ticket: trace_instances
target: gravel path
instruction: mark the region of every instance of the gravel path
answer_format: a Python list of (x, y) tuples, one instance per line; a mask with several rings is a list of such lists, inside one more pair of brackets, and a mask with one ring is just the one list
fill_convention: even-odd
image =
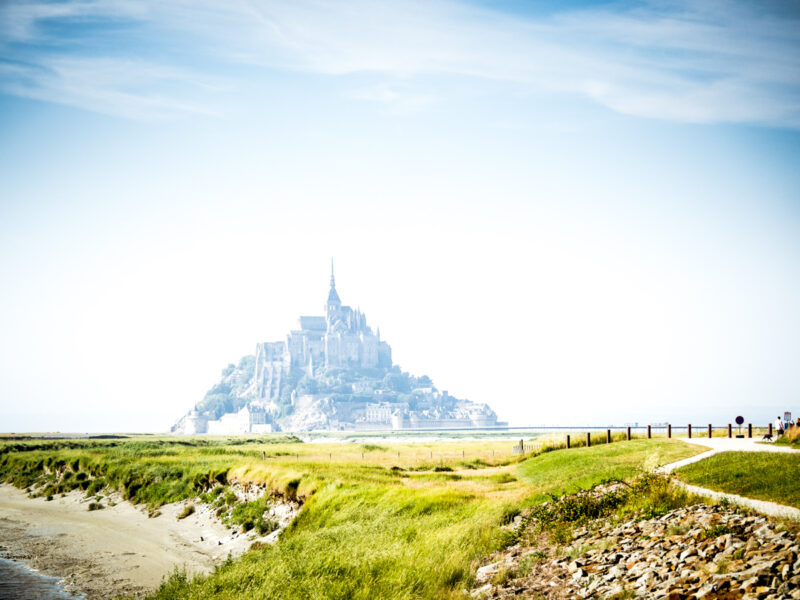
[[(721, 452), (732, 451), (759, 452), (800, 453), (800, 450), (766, 443), (757, 443), (761, 440), (753, 438), (694, 438), (692, 439), (681, 439), (681, 441), (710, 448), (708, 451), (689, 458), (665, 465), (659, 468), (660, 472), (669, 473), (683, 466), (697, 462)], [(751, 499), (734, 494), (715, 491), (710, 489), (692, 485), (677, 481), (678, 485), (691, 492), (717, 499), (726, 499), (731, 502), (751, 508), (763, 514), (792, 519), (800, 521), (800, 509), (766, 501)]]

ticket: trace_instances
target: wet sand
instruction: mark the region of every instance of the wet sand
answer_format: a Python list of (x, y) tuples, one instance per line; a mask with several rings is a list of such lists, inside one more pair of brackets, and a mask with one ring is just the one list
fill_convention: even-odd
[(164, 578), (177, 568), (192, 573), (208, 572), (226, 559), (229, 553), (237, 557), (253, 543), (249, 535), (234, 533), (220, 523), (207, 507), (201, 507), (193, 514), (181, 521), (176, 518), (186, 504), (182, 502), (160, 507), (161, 516), (149, 519), (145, 507), (136, 507), (115, 497), (116, 506), (108, 506), (108, 498), (103, 499), (104, 510), (88, 511), (89, 501), (78, 491), (47, 501), (43, 498), (30, 499), (24, 491), (5, 484), (0, 486), (0, 555), (13, 560), (24, 562), (40, 572), (63, 578), (66, 588), (84, 593), (89, 600), (125, 595), (140, 595), (156, 588)]

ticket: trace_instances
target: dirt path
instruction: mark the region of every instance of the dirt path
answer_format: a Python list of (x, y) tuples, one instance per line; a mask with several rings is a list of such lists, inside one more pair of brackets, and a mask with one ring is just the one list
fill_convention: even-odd
[[(673, 463), (662, 466), (658, 470), (665, 473), (670, 473), (679, 468), (703, 460), (720, 452), (733, 451), (786, 453), (800, 453), (800, 450), (766, 443), (759, 443), (759, 439), (739, 438), (696, 438), (690, 439), (680, 438), (683, 442), (712, 448), (708, 451)], [(721, 492), (677, 481), (677, 485), (693, 493), (718, 499), (725, 499), (730, 502), (749, 507), (763, 514), (791, 519), (800, 520), (800, 509), (772, 502), (747, 498), (734, 494)]]

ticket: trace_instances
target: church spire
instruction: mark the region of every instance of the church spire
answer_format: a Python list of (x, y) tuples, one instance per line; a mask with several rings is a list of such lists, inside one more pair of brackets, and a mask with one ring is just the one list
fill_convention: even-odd
[(327, 305), (328, 311), (330, 314), (330, 309), (334, 306), (340, 306), (341, 302), (337, 292), (335, 288), (335, 281), (333, 263), (333, 259), (331, 259), (331, 273), (330, 288)]

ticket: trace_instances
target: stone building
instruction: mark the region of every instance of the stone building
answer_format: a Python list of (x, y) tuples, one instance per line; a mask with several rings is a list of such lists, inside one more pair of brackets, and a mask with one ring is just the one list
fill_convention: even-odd
[(366, 317), (361, 311), (342, 304), (335, 286), (335, 279), (332, 264), (329, 294), (325, 307), (325, 316), (300, 316), (298, 323), (299, 327), (288, 334), (285, 342), (265, 342), (257, 345), (255, 373), (256, 395), (258, 399), (275, 400), (279, 396), (282, 382), (293, 370), (299, 368), (312, 375), (316, 367), (369, 368), (390, 368), (392, 364), (391, 348), (388, 343), (381, 341), (379, 329), (375, 334), (367, 324)]

